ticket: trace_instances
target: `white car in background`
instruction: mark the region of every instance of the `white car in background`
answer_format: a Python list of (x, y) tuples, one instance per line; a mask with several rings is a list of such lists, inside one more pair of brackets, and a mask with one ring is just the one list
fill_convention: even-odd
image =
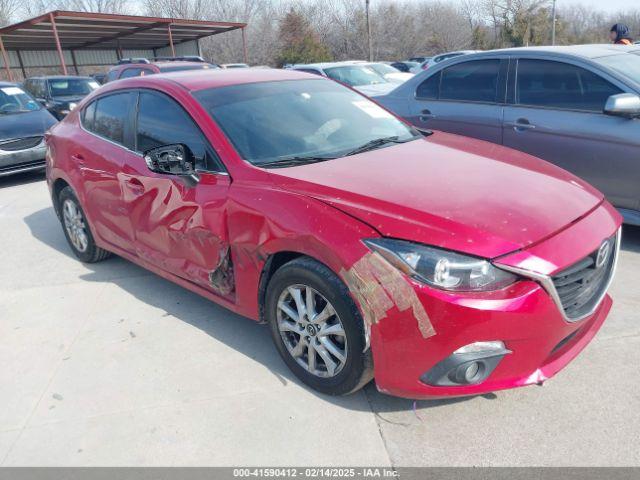
[(371, 68), (391, 83), (400, 84), (412, 78), (414, 74), (400, 71), (389, 64), (381, 62), (375, 62), (365, 64)]
[(225, 64), (221, 64), (221, 67), (225, 69), (245, 68), (249, 68), (249, 65), (245, 63), (229, 63)]
[(330, 78), (341, 83), (345, 84), (370, 97), (374, 97), (387, 94), (399, 84), (391, 82), (372, 68), (367, 62), (357, 61), (346, 61), (344, 62), (329, 62), (310, 64), (299, 64), (293, 65), (289, 68), (296, 70), (323, 76)]
[(482, 50), (463, 50), (459, 51), (448, 52), (438, 55), (434, 56), (422, 63), (421, 67), (422, 71), (427, 69), (442, 61), (455, 57), (479, 52)]

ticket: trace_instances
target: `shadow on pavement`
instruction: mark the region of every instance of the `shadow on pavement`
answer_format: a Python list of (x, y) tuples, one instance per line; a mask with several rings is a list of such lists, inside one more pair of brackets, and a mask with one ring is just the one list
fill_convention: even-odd
[(27, 172), (1, 177), (0, 178), (0, 188), (5, 188), (37, 182), (46, 180), (44, 168), (43, 170), (40, 170), (31, 172)]
[[(115, 284), (141, 301), (165, 311), (168, 316), (172, 316), (197, 328), (264, 366), (277, 377), (284, 386), (291, 382), (301, 384), (284, 364), (273, 345), (268, 328), (219, 306), (208, 300), (119, 257), (113, 257), (103, 262), (84, 266), (92, 271), (79, 277), (83, 280), (94, 282), (109, 282)], [(331, 397), (309, 390), (314, 394), (340, 407), (364, 411), (372, 410), (382, 421), (387, 421), (380, 413), (388, 412), (411, 411), (414, 407), (414, 401), (383, 395), (371, 383), (365, 390), (366, 402), (358, 395), (343, 397)], [(67, 243), (53, 208), (49, 207), (35, 212), (24, 219), (35, 239), (63, 254), (75, 259)], [(466, 400), (469, 398), (452, 399), (416, 402), (416, 409), (440, 407)]]

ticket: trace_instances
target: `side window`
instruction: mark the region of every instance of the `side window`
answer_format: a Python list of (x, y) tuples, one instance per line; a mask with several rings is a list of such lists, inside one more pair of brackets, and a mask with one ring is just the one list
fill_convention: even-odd
[(34, 91), (33, 86), (33, 81), (31, 80), (25, 80), (23, 83), (24, 89), (29, 93), (35, 97), (37, 97), (37, 96)]
[(47, 80), (39, 80), (37, 83), (37, 87), (39, 95), (43, 98), (48, 99), (52, 96), (49, 93), (49, 85)]
[(593, 111), (602, 112), (608, 96), (624, 92), (599, 76), (583, 68), (555, 61), (520, 59), (518, 65), (516, 87), (516, 104), (562, 109)]
[(298, 68), (300, 69), (296, 69), (296, 70), (317, 75), (321, 75), (321, 74), (318, 70), (312, 69)]
[(45, 98), (44, 90), (42, 86), (45, 82), (41, 80), (30, 80), (26, 86), (26, 87), (35, 98), (41, 99)]
[(141, 76), (142, 70), (141, 68), (130, 68), (123, 70), (123, 71), (120, 77), (120, 79), (129, 78), (140, 76)]
[(82, 111), (81, 120), (83, 127), (89, 131), (94, 131), (94, 123), (97, 101), (93, 101)]
[(225, 171), (222, 165), (206, 140), (203, 134), (189, 115), (173, 100), (161, 94), (141, 92), (139, 98), (136, 139), (136, 150), (142, 153), (150, 149), (160, 146), (181, 143), (186, 145), (193, 153), (196, 158), (196, 168), (212, 171)]
[(105, 138), (125, 146), (125, 130), (129, 115), (132, 95), (127, 92), (100, 97), (96, 102), (97, 103), (94, 117), (93, 132)]
[(440, 99), (476, 102), (495, 102), (497, 93), (498, 79), (500, 60), (496, 59), (489, 60), (477, 60), (460, 63), (447, 68), (443, 70), (440, 91)]
[(113, 81), (117, 79), (118, 71), (116, 70), (112, 70), (108, 72), (105, 83), (108, 82)]
[(421, 99), (438, 99), (439, 97), (440, 87), (441, 71), (435, 74), (430, 76), (419, 85), (416, 90), (416, 98)]

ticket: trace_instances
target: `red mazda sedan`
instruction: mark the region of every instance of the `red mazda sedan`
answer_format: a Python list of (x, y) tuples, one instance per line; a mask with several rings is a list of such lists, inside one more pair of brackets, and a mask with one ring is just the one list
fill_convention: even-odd
[(48, 135), (47, 171), (52, 200), (71, 248), (81, 262), (101, 262), (113, 252), (249, 318), (267, 323), (282, 359), (301, 381), (322, 392), (341, 395), (356, 391), (373, 378), (381, 391), (414, 399), (469, 395), (543, 382), (569, 363), (596, 334), (613, 304), (606, 292), (614, 273), (619, 248), (621, 218), (599, 192), (563, 170), (528, 155), (488, 143), (449, 134), (418, 131), (357, 92), (329, 80), (299, 72), (233, 70), (221, 72), (187, 72), (128, 79), (105, 86), (88, 97)]

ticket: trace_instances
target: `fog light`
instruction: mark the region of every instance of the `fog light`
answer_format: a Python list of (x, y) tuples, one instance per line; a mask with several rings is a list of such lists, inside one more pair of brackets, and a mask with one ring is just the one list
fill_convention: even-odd
[(473, 362), (467, 366), (466, 367), (464, 371), (464, 378), (467, 383), (469, 383), (473, 382), (480, 370), (480, 364), (477, 362)]
[(510, 353), (502, 341), (485, 341), (469, 344), (460, 348), (419, 377), (421, 381), (429, 385), (438, 386), (458, 386), (479, 384), (485, 381), (498, 365), (504, 356)]

